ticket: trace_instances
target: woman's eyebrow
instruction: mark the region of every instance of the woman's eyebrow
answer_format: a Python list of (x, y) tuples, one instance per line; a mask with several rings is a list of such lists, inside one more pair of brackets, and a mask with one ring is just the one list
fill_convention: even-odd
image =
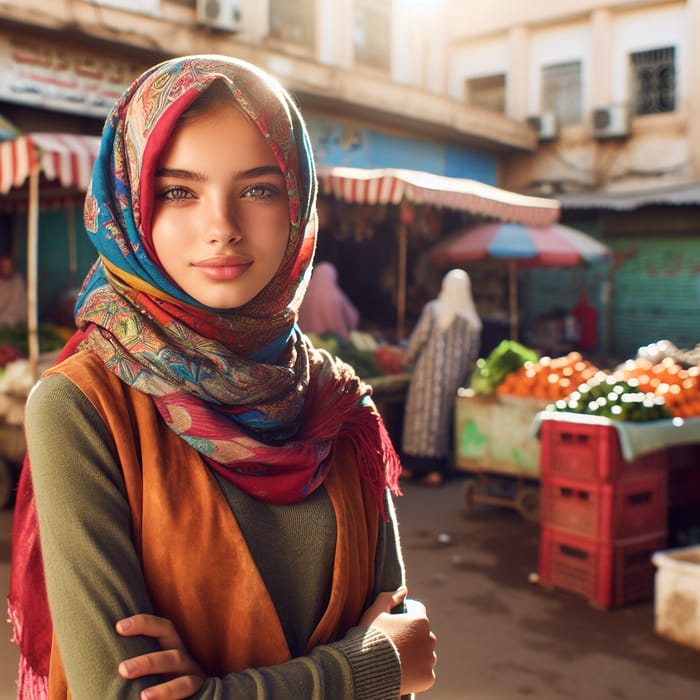
[(270, 165), (266, 166), (262, 166), (250, 169), (240, 174), (246, 177), (257, 177), (266, 175), (270, 175), (283, 176), (283, 173), (281, 169), (278, 165)]
[[(206, 181), (206, 175), (198, 171), (192, 171), (184, 169), (174, 168), (159, 168), (155, 173), (155, 177), (168, 177), (176, 179), (180, 179), (195, 180), (201, 182)], [(248, 178), (253, 177), (259, 177), (267, 175), (284, 176), (281, 169), (278, 165), (262, 166), (249, 169), (238, 174), (238, 176)]]

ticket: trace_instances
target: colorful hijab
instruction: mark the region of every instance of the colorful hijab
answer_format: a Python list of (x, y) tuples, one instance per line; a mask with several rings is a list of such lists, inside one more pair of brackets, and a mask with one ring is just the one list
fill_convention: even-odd
[(437, 316), (437, 327), (442, 331), (446, 330), (457, 316), (465, 318), (476, 331), (481, 331), (482, 323), (475, 306), (472, 295), (470, 279), (465, 271), (461, 269), (452, 269), (446, 273), (443, 278), (440, 291), (436, 300)]
[[(223, 56), (205, 55), (173, 59), (157, 65), (138, 78), (115, 105), (106, 122), (84, 209), (85, 227), (100, 256), (83, 284), (74, 312), (78, 330), (63, 355), (82, 347), (94, 350), (108, 368), (129, 385), (151, 397), (168, 426), (197, 450), (209, 465), (242, 490), (259, 499), (279, 505), (300, 501), (322, 484), (332, 462), (336, 437), (347, 435), (355, 446), (360, 474), (372, 489), (381, 510), (386, 487), (397, 493), (398, 459), (366, 386), (348, 365), (314, 348), (295, 322), (310, 272), (316, 239), (316, 175), (309, 139), (303, 120), (291, 98), (275, 80), (250, 64)], [(216, 80), (229, 87), (233, 99), (258, 128), (276, 157), (287, 183), (291, 227), (285, 255), (277, 274), (257, 296), (240, 308), (224, 311), (204, 307), (171, 281), (157, 260), (150, 233), (155, 166), (179, 117)], [(30, 478), (25, 467), (19, 488), (13, 539), (13, 566), (9, 604), (17, 641), (29, 673), (47, 674), (48, 654), (38, 647), (47, 642), (34, 612), (46, 603), (43, 587), (28, 583), (43, 580)]]

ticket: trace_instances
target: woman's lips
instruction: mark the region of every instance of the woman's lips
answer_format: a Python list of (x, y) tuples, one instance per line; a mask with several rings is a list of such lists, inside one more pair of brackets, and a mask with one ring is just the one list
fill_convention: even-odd
[(239, 257), (217, 257), (199, 261), (193, 265), (207, 277), (215, 281), (229, 281), (237, 278), (246, 272), (252, 264), (251, 260)]

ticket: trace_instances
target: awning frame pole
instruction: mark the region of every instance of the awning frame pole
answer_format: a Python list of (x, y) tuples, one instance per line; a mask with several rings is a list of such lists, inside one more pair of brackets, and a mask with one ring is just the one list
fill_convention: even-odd
[(517, 262), (511, 259), (508, 263), (509, 304), (510, 310), (510, 339), (518, 341), (518, 336), (519, 321), (518, 280)]
[(39, 217), (39, 182), (40, 168), (36, 167), (29, 174), (29, 194), (27, 228), (27, 322), (29, 363), (32, 379), (35, 383), (38, 379), (39, 349), (38, 332), (38, 239)]
[(406, 299), (407, 255), (407, 226), (405, 222), (401, 220), (399, 231), (399, 250), (398, 273), (397, 323), (397, 342), (403, 338), (405, 333)]

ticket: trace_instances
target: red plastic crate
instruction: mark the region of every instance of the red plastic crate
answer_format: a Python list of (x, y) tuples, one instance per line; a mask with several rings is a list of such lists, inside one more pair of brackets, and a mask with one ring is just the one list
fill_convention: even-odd
[(540, 517), (543, 524), (580, 535), (613, 543), (618, 540), (641, 537), (667, 529), (668, 511), (667, 499), (668, 485), (667, 473), (663, 473), (620, 480), (612, 483), (596, 482), (549, 477), (543, 479), (540, 488)]
[(668, 457), (667, 450), (663, 449), (642, 455), (631, 461), (624, 460), (621, 450), (616, 426), (550, 419), (542, 421), (540, 429), (540, 476), (558, 476), (596, 481), (613, 481), (643, 474), (666, 472), (668, 466)]
[(688, 444), (674, 445), (668, 447), (668, 461), (669, 471), (678, 468), (700, 467), (700, 444), (692, 443)]
[(541, 584), (566, 591), (586, 599), (595, 606), (606, 608), (621, 607), (627, 604), (653, 598), (655, 569), (651, 559), (654, 552), (662, 550), (667, 546), (668, 539), (666, 531), (644, 537), (621, 541), (615, 544), (579, 536), (548, 526), (541, 526), (538, 577)]

